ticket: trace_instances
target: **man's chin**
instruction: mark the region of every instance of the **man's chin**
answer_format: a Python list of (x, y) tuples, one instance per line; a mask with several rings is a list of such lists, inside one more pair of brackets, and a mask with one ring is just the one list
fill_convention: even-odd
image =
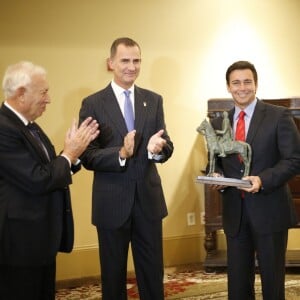
[(36, 115), (36, 118), (41, 117), (44, 112), (45, 112), (46, 108), (42, 110), (39, 112), (40, 113)]

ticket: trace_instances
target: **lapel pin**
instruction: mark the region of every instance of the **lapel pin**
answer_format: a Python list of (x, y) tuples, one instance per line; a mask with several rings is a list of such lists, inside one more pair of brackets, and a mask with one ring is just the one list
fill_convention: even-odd
[(147, 103), (145, 102), (143, 102), (144, 107), (148, 106), (147, 105)]

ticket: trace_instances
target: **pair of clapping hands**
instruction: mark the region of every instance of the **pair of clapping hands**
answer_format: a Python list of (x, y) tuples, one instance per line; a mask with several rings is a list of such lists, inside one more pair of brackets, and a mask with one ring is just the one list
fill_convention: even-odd
[(65, 138), (64, 145), (64, 149), (61, 155), (68, 158), (72, 164), (75, 164), (80, 156), (86, 149), (90, 142), (94, 140), (98, 136), (100, 132), (99, 125), (97, 121), (92, 119), (92, 117), (88, 117), (81, 123), (79, 127), (75, 119), (73, 121), (70, 128), (67, 131)]
[[(124, 137), (124, 141), (123, 145), (120, 150), (119, 154), (121, 159), (125, 159), (129, 158), (133, 156), (135, 144), (135, 140), (136, 130), (132, 130)], [(158, 132), (151, 136), (148, 142), (147, 149), (151, 154), (159, 154), (162, 150), (165, 145), (166, 145), (166, 141), (162, 136), (164, 132), (164, 130), (162, 129), (158, 131)]]

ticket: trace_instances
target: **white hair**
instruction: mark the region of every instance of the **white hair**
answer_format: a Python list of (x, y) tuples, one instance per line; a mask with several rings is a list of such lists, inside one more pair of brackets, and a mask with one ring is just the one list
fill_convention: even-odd
[(16, 91), (21, 87), (25, 87), (29, 85), (34, 75), (46, 75), (46, 71), (42, 66), (35, 65), (31, 62), (27, 61), (22, 61), (16, 64), (8, 66), (4, 75), (2, 86), (4, 94), (6, 100), (14, 96)]

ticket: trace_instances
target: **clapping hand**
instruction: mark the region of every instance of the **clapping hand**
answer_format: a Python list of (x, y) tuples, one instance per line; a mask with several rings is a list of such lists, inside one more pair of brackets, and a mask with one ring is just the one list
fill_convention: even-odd
[(70, 159), (73, 164), (78, 158), (85, 150), (91, 141), (92, 141), (100, 134), (99, 125), (96, 120), (93, 120), (92, 117), (89, 117), (83, 121), (79, 127), (78, 126), (76, 120), (73, 120), (71, 127), (67, 131), (64, 144), (64, 149), (62, 155), (66, 156)]
[(148, 144), (147, 149), (150, 153), (155, 154), (159, 154), (162, 150), (163, 148), (166, 144), (166, 140), (162, 138), (164, 131), (165, 130), (161, 129), (150, 138)]

